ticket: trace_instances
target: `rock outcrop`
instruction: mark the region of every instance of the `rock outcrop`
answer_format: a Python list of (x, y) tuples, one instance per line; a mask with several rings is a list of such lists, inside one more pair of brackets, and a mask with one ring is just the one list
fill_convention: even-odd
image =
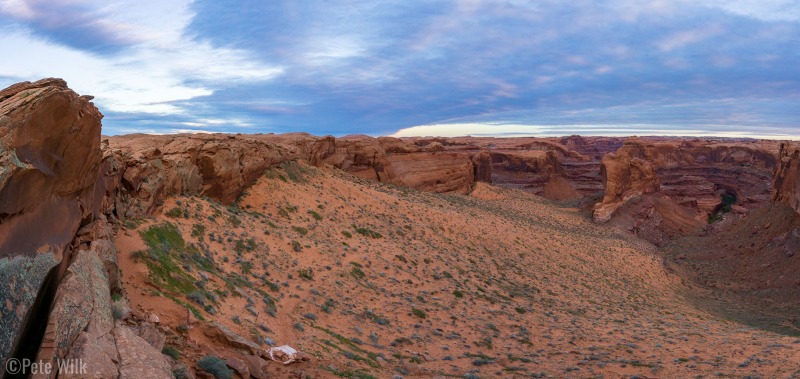
[(645, 194), (656, 192), (659, 188), (660, 184), (656, 176), (653, 164), (649, 161), (638, 157), (639, 153), (634, 144), (627, 144), (615, 153), (605, 155), (602, 160), (601, 174), (604, 182), (605, 192), (602, 202), (596, 205), (594, 211), (594, 219), (599, 222), (603, 222), (609, 220), (614, 212), (632, 198)]
[(0, 91), (0, 257), (23, 255), (31, 256), (40, 252), (51, 251), (59, 261), (65, 247), (69, 244), (83, 221), (91, 218), (96, 211), (94, 207), (94, 188), (100, 160), (100, 132), (102, 115), (87, 97), (83, 97), (68, 89), (65, 82), (59, 79), (47, 79), (32, 83), (21, 83)]
[(616, 153), (604, 155), (602, 166), (605, 192), (602, 202), (595, 205), (595, 220), (600, 222), (608, 220), (615, 211), (629, 199), (642, 194), (659, 191), (671, 198), (673, 202), (695, 208), (700, 218), (716, 211), (725, 195), (736, 200), (734, 205), (750, 209), (755, 209), (768, 203), (771, 195), (770, 172), (777, 162), (777, 156), (770, 151), (771, 144), (760, 145), (751, 143), (702, 141), (696, 140), (657, 142), (631, 137)]
[[(160, 351), (145, 342), (126, 326), (115, 323), (111, 309), (111, 294), (121, 292), (120, 274), (113, 241), (114, 231), (103, 213), (115, 204), (120, 180), (114, 177), (115, 162), (101, 154), (100, 133), (102, 116), (90, 101), (91, 96), (78, 96), (61, 79), (47, 79), (32, 83), (21, 83), (0, 91), (0, 280), (3, 284), (0, 289), (0, 362), (11, 356), (57, 367), (57, 360), (82, 359), (85, 365), (61, 373), (58, 377), (172, 377), (169, 363)], [(52, 377), (58, 374), (57, 369), (51, 374), (36, 377)]]
[(792, 208), (800, 214), (800, 148), (790, 146), (789, 144), (781, 144), (778, 164), (775, 169), (773, 179), (773, 185), (775, 190), (772, 199), (775, 202), (785, 204)]
[(167, 136), (129, 135), (109, 138), (104, 146), (104, 157), (101, 168), (102, 193), (106, 194), (101, 205), (105, 212), (120, 218), (143, 217), (152, 213), (167, 196), (178, 194), (202, 194), (227, 204), (231, 203), (269, 167), (289, 160), (305, 160), (314, 165), (329, 165), (364, 178), (440, 193), (468, 193), (475, 179), (475, 166), (473, 154), (424, 149), (398, 139), (385, 137), (378, 138), (364, 137), (336, 139), (332, 137), (316, 137), (303, 133), (280, 135), (177, 135)]
[[(36, 349), (43, 330), (36, 325), (39, 321), (29, 319), (40, 317), (50, 308), (49, 297), (40, 295), (37, 301), (37, 292), (53, 291), (70, 262), (70, 245), (80, 227), (93, 221), (98, 211), (95, 200), (96, 181), (100, 160), (100, 121), (102, 116), (90, 101), (92, 97), (75, 94), (61, 79), (46, 79), (32, 83), (28, 82), (20, 83), (0, 91), (0, 275), (12, 288), (4, 286), (0, 291), (5, 311), (1, 313), (0, 359), (11, 355), (14, 341), (23, 341)], [(31, 351), (20, 342), (16, 353), (25, 350)]]
[[(124, 292), (114, 242), (115, 229), (121, 220), (147, 217), (157, 212), (168, 196), (182, 194), (207, 196), (226, 204), (234, 203), (268, 168), (299, 159), (318, 166), (331, 166), (363, 178), (439, 193), (467, 194), (477, 180), (520, 189), (558, 200), (572, 200), (605, 190), (603, 201), (595, 206), (594, 219), (604, 222), (633, 198), (658, 192), (660, 197), (643, 200), (644, 208), (628, 210), (636, 231), (668, 228), (667, 237), (684, 232), (683, 225), (694, 224), (692, 208), (705, 213), (718, 206), (720, 194), (732, 195), (739, 210), (760, 205), (769, 199), (770, 184), (766, 172), (776, 166), (774, 199), (800, 211), (797, 168), (800, 163), (800, 151), (782, 147), (779, 158), (757, 147), (695, 141), (661, 142), (632, 139), (620, 146), (620, 139), (590, 139), (574, 136), (561, 139), (373, 138), (365, 136), (317, 137), (302, 133), (279, 135), (130, 135), (100, 139), (101, 114), (87, 96), (78, 96), (61, 79), (47, 79), (33, 83), (21, 83), (0, 91), (0, 284), (0, 361), (12, 355), (50, 362), (72, 358), (88, 361), (94, 377), (171, 377), (171, 363), (161, 352), (166, 337), (144, 319), (115, 320), (112, 313), (112, 295)], [(233, 334), (221, 324), (208, 324), (204, 337), (240, 351), (228, 360), (239, 372), (258, 377), (266, 377), (264, 356), (259, 346)]]

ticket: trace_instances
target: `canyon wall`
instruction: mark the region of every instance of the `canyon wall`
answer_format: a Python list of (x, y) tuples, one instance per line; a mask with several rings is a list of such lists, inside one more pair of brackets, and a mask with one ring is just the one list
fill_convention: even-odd
[(0, 304), (4, 304), (0, 316), (0, 359), (11, 355), (16, 341), (23, 339), (25, 335), (40, 336), (42, 330), (29, 330), (26, 316), (31, 312), (47, 312), (50, 304), (37, 300), (37, 293), (49, 283), (58, 283), (69, 263), (71, 251), (70, 245), (79, 228), (91, 222), (98, 210), (95, 196), (100, 158), (100, 121), (103, 115), (90, 103), (91, 97), (80, 96), (67, 88), (66, 82), (59, 79), (45, 79), (34, 83), (20, 83), (0, 91), (0, 283)]
[(673, 202), (697, 209), (699, 218), (711, 213), (720, 205), (722, 194), (735, 198), (735, 205), (747, 209), (757, 208), (769, 203), (771, 192), (771, 173), (778, 159), (774, 143), (766, 141), (728, 142), (699, 141), (695, 140), (656, 142), (631, 137), (616, 153), (604, 155), (602, 162), (602, 169), (605, 192), (603, 200), (595, 206), (595, 220), (602, 222), (611, 218), (612, 214), (630, 199), (644, 194), (658, 192), (670, 197)]
[[(168, 196), (180, 194), (204, 195), (230, 205), (270, 167), (298, 159), (319, 166), (331, 166), (360, 177), (432, 192), (467, 194), (478, 180), (534, 193), (556, 200), (572, 200), (604, 193), (602, 201), (595, 206), (595, 219), (605, 221), (632, 199), (649, 194), (661, 194), (672, 200), (655, 200), (652, 207), (665, 215), (675, 203), (708, 212), (718, 205), (721, 193), (735, 194), (736, 206), (756, 208), (771, 199), (770, 172), (775, 165), (775, 201), (789, 204), (797, 211), (798, 150), (781, 149), (780, 159), (763, 146), (692, 141), (672, 142), (632, 139), (567, 137), (558, 139), (430, 138), (315, 137), (305, 133), (240, 135), (212, 134), (152, 136), (132, 135), (101, 138), (101, 114), (91, 102), (92, 97), (75, 94), (61, 79), (47, 79), (33, 83), (21, 83), (0, 91), (0, 283), (7, 284), (0, 289), (0, 359), (11, 356), (54, 361), (70, 354), (96, 360), (97, 376), (167, 377), (170, 370), (159, 349), (145, 340), (140, 329), (110, 320), (110, 295), (120, 293), (119, 272), (113, 240), (115, 231), (121, 220), (143, 218), (156, 213)], [(148, 366), (132, 362), (128, 354), (147, 358)], [(686, 221), (693, 216), (684, 211), (677, 219)]]
[(800, 148), (787, 144), (781, 144), (778, 163), (775, 169), (773, 179), (773, 185), (775, 190), (772, 199), (775, 202), (785, 204), (792, 208), (800, 214)]

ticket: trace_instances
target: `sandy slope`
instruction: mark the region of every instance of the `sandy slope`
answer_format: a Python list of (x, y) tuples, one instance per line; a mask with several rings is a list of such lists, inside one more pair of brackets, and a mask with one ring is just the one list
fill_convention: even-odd
[[(727, 376), (788, 377), (800, 375), (800, 341), (723, 320), (692, 305), (683, 295), (687, 290), (679, 277), (666, 271), (651, 245), (593, 223), (575, 209), (564, 209), (528, 193), (478, 184), (471, 196), (430, 194), (359, 179), (332, 169), (293, 163), (267, 172), (232, 208), (196, 197), (171, 198), (163, 207), (164, 213), (177, 208), (172, 217), (162, 215), (119, 233), (117, 242), (127, 295), (136, 313), (157, 315), (169, 330), (168, 345), (176, 347), (189, 367), (207, 354), (224, 356), (231, 348), (217, 344), (202, 333), (203, 321), (189, 325), (184, 304), (191, 304), (203, 319), (219, 321), (248, 339), (292, 345), (314, 356), (313, 361), (288, 368), (269, 366), (274, 377), (304, 374), (312, 376), (391, 377), (394, 373), (407, 377), (602, 377), (654, 377)], [(190, 292), (167, 287), (148, 268), (146, 254), (133, 254), (148, 249), (140, 234), (167, 221), (176, 225), (187, 247), (170, 252), (184, 274), (201, 283), (214, 316), (186, 295)], [(196, 257), (210, 257), (211, 266)], [(255, 312), (245, 310), (249, 302)]]

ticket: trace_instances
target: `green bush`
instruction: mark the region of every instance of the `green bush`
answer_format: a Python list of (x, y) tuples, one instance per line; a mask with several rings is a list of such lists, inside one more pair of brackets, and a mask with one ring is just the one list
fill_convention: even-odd
[(180, 207), (175, 207), (166, 212), (166, 216), (173, 218), (181, 218), (183, 215), (183, 211)]
[(318, 221), (321, 221), (323, 218), (320, 214), (315, 211), (311, 210), (309, 210), (308, 213), (311, 214), (314, 219)]
[(162, 353), (176, 360), (179, 360), (181, 355), (179, 349), (178, 351), (175, 347), (169, 346), (164, 346), (163, 350), (162, 348)]
[(363, 279), (367, 276), (366, 275), (362, 269), (357, 266), (353, 266), (355, 267), (352, 267), (351, 272), (350, 272), (353, 277), (357, 279)]
[(362, 235), (366, 237), (378, 239), (384, 237), (379, 233), (374, 231), (367, 228), (360, 227), (356, 227), (354, 226), (357, 233)]
[(227, 367), (227, 364), (221, 359), (217, 357), (213, 356), (206, 356), (199, 361), (198, 365), (202, 370), (207, 372), (211, 374), (217, 379), (231, 379), (233, 376), (233, 371)]
[(299, 277), (308, 280), (313, 280), (314, 278), (313, 273), (313, 269), (311, 268), (304, 268), (306, 269), (302, 269), (298, 270), (298, 273)]

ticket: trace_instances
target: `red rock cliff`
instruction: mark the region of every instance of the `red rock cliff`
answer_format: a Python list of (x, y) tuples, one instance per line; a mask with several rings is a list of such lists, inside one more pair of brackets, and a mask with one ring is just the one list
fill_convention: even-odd
[(594, 216), (595, 221), (602, 222), (609, 220), (614, 212), (631, 198), (644, 194), (658, 191), (660, 184), (656, 176), (653, 164), (648, 160), (640, 158), (644, 155), (638, 143), (632, 141), (627, 143), (615, 153), (606, 154), (602, 159), (601, 174), (604, 184), (605, 192), (602, 202), (595, 205)]
[(82, 97), (67, 88), (66, 83), (59, 79), (47, 79), (32, 83), (21, 83), (0, 91), (0, 257), (46, 251), (52, 251), (59, 256), (78, 230), (82, 221), (91, 218), (94, 212), (94, 188), (100, 160), (100, 121), (102, 116), (87, 97)]
[(773, 179), (774, 193), (772, 199), (775, 202), (786, 204), (795, 210), (796, 212), (800, 213), (800, 148), (790, 146), (789, 144), (781, 144), (778, 163), (775, 169)]

